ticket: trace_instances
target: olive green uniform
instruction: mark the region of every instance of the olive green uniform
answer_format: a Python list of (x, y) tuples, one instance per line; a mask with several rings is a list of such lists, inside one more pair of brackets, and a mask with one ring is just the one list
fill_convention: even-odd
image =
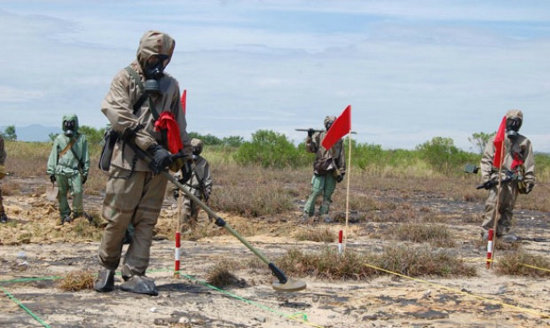
[[(318, 196), (323, 195), (322, 203), (319, 209), (319, 215), (328, 214), (332, 200), (332, 194), (334, 193), (337, 181), (336, 179), (338, 175), (344, 175), (346, 168), (345, 158), (342, 139), (337, 142), (328, 150), (320, 144), (326, 135), (326, 131), (315, 133), (306, 139), (306, 149), (308, 152), (315, 153), (314, 174), (311, 181), (312, 189), (311, 193), (304, 207), (304, 212), (305, 216), (313, 216), (315, 209), (315, 203)], [(319, 163), (329, 163), (323, 170), (319, 170)]]

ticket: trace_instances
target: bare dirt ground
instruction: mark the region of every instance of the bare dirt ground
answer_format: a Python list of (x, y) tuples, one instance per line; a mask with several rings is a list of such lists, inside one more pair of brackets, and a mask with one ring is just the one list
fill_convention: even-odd
[[(458, 246), (452, 250), (477, 269), (477, 276), (471, 278), (457, 277), (449, 279), (434, 277), (412, 278), (390, 274), (363, 281), (328, 281), (306, 276), (293, 278), (307, 281), (306, 291), (290, 293), (275, 292), (270, 285), (274, 280), (266, 266), (251, 265), (247, 268), (233, 272), (238, 279), (232, 286), (220, 291), (204, 283), (209, 269), (222, 260), (232, 260), (242, 263), (253, 263), (255, 256), (236, 239), (225, 232), (216, 237), (182, 242), (182, 274), (178, 279), (173, 276), (174, 242), (160, 237), (153, 244), (148, 276), (155, 278), (160, 294), (155, 297), (131, 294), (119, 290), (120, 276), (116, 280), (117, 289), (113, 293), (102, 294), (89, 289), (69, 293), (58, 288), (59, 278), (72, 271), (88, 269), (96, 271), (98, 242), (93, 239), (77, 241), (68, 237), (79, 226), (79, 221), (57, 227), (57, 207), (45, 199), (45, 185), (37, 185), (36, 180), (20, 180), (21, 194), (5, 197), (5, 205), (12, 222), (0, 227), (4, 240), (0, 247), (0, 327), (343, 327), (535, 327), (550, 326), (550, 285), (547, 279), (515, 276), (501, 276), (485, 268), (486, 251), (479, 241), (478, 222), (464, 223), (464, 217), (473, 217), (482, 211), (482, 203), (450, 199), (440, 195), (413, 191), (407, 195), (406, 213), (428, 212), (445, 218)], [(298, 241), (290, 236), (291, 230), (312, 228), (298, 224), (299, 207), (294, 215), (284, 218), (256, 219), (252, 220), (221, 214), (224, 219), (238, 229), (258, 225), (257, 233), (245, 238), (270, 259), (276, 259), (293, 247), (312, 252), (327, 246), (323, 243)], [(368, 212), (366, 221), (349, 225), (347, 248), (358, 252), (371, 252), (396, 242), (379, 236), (393, 224), (385, 222), (380, 217), (396, 215), (392, 210)], [(549, 213), (517, 210), (516, 215), (516, 232), (523, 237), (550, 239)], [(21, 226), (40, 221), (41, 229), (50, 229), (53, 237), (48, 240), (22, 235)], [(518, 245), (524, 250), (548, 258), (550, 250), (548, 241), (535, 242), (525, 240)], [(404, 197), (389, 190), (381, 190), (374, 196), (383, 201), (402, 202)], [(171, 225), (174, 209), (168, 199), (158, 225)], [(85, 196), (85, 203), (90, 210), (97, 212), (100, 206), (101, 196)], [(344, 225), (337, 223), (315, 222), (314, 227), (325, 226), (337, 233)], [(17, 235), (20, 242), (6, 242), (9, 238)], [(204, 215), (201, 224), (208, 224)], [(370, 222), (369, 216), (378, 218)]]

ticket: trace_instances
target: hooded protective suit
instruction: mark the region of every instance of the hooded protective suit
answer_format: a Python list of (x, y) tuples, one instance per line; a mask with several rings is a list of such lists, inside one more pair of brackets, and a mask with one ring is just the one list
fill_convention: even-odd
[[(535, 184), (535, 171), (534, 154), (530, 140), (524, 136), (518, 133), (511, 133), (510, 129), (507, 129), (507, 134), (513, 137), (505, 137), (502, 167), (500, 198), (499, 201), (497, 229), (497, 236), (500, 237), (509, 232), (512, 224), (513, 212), (519, 191), (518, 184), (523, 181), (527, 187), (526, 193), (530, 192), (533, 188)], [(496, 150), (494, 144), (494, 136), (487, 144), (482, 157), (480, 166), (482, 182), (493, 181), (498, 183), (499, 177), (499, 169), (495, 167), (493, 161)], [(484, 222), (481, 224), (484, 231), (493, 228), (498, 194), (498, 185), (494, 185), (489, 191), (489, 195), (486, 201), (485, 206)], [(521, 124), (523, 120), (523, 113), (519, 110), (509, 110), (506, 114), (507, 120), (512, 119), (519, 119)], [(518, 161), (522, 162), (524, 172), (518, 167), (514, 167)]]
[[(184, 186), (188, 190), (196, 197), (207, 202), (212, 190), (212, 181), (209, 167), (209, 163), (204, 157), (200, 156), (203, 146), (203, 142), (199, 139), (192, 139), (191, 144), (193, 147), (193, 160), (191, 177)], [(194, 227), (197, 223), (200, 207), (185, 194), (184, 193), (182, 201), (183, 209), (182, 222), (190, 227)]]
[[(314, 164), (314, 174), (311, 181), (312, 187), (312, 191), (304, 207), (304, 217), (310, 217), (314, 215), (316, 197), (322, 194), (323, 198), (321, 205), (319, 209), (319, 215), (328, 214), (332, 201), (331, 197), (335, 190), (336, 183), (342, 181), (346, 170), (345, 156), (342, 139), (338, 141), (328, 150), (323, 147), (321, 143), (325, 137), (327, 132), (323, 131), (314, 133), (311, 137), (309, 135), (306, 140), (306, 151), (316, 154)], [(327, 131), (337, 118), (333, 116), (327, 116), (324, 121)]]
[[(134, 228), (134, 238), (125, 255), (122, 271), (123, 276), (128, 279), (134, 276), (144, 276), (148, 266), (154, 226), (157, 222), (165, 192), (167, 181), (166, 177), (160, 174), (155, 175), (144, 160), (138, 160), (131, 148), (120, 141), (115, 145), (110, 169), (102, 211), (103, 217), (108, 221), (99, 250), (99, 261), (101, 266), (110, 272), (105, 276), (111, 282), (112, 273), (118, 267), (121, 256), (123, 238), (128, 225), (132, 224)], [(121, 134), (134, 135), (133, 139), (138, 147), (145, 151), (152, 146), (159, 145), (166, 147), (162, 134), (154, 129), (155, 121), (159, 114), (166, 111), (172, 114), (178, 125), (184, 153), (190, 157), (192, 153), (189, 138), (186, 131), (186, 120), (181, 106), (179, 85), (175, 78), (166, 73), (153, 75), (160, 92), (150, 93), (147, 101), (134, 113), (134, 107), (144, 92), (127, 69), (123, 69), (114, 77), (109, 90), (102, 103), (102, 111), (107, 117), (113, 129)], [(145, 74), (149, 60), (162, 57), (163, 69), (170, 60), (176, 43), (169, 35), (156, 31), (148, 31), (141, 38), (137, 52), (137, 58), (129, 66), (138, 76), (143, 85), (152, 80), (151, 74)], [(96, 284), (95, 290), (112, 291), (111, 284)]]
[[(62, 127), (63, 133), (59, 134), (55, 139), (49, 157), (47, 165), (47, 173), (50, 177), (54, 176), (59, 188), (58, 198), (61, 223), (65, 221), (70, 221), (71, 208), (68, 203), (67, 195), (70, 191), (73, 199), (73, 219), (84, 214), (83, 203), (83, 182), (87, 179), (90, 167), (90, 160), (88, 150), (88, 144), (85, 136), (79, 133), (79, 128), (78, 117), (74, 114), (65, 114), (62, 120)], [(74, 126), (71, 136), (67, 136), (67, 127), (65, 122), (74, 122)]]

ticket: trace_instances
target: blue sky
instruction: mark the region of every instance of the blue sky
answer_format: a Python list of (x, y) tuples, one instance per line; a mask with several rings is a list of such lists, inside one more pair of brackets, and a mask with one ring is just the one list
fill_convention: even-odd
[(359, 134), (352, 136), (360, 142), (379, 144), (386, 148), (412, 148), (436, 136), (452, 138), (457, 146), (469, 151), (472, 145), (467, 139), (475, 132), (494, 132), (507, 109), (523, 109), (525, 118), (521, 132), (532, 140), (536, 151), (550, 152), (550, 134), (548, 119), (550, 100), (550, 1), (457, 1), (435, 0), (396, 1), (313, 1), (309, 0), (237, 1), (77, 1), (3, 1), (0, 10), (0, 43), (0, 126), (14, 125), (20, 127), (35, 124), (58, 127), (63, 113), (77, 113), (82, 124), (103, 128), (108, 123), (99, 108), (114, 75), (134, 59), (140, 37), (146, 30), (155, 29), (168, 33), (176, 39), (176, 50), (167, 71), (179, 80), (181, 88), (188, 91), (188, 130), (220, 137), (239, 135), (247, 139), (260, 128), (283, 133), (298, 143), (306, 136), (295, 132), (296, 128), (321, 127), (325, 115), (339, 115), (348, 104), (352, 104), (352, 128)]

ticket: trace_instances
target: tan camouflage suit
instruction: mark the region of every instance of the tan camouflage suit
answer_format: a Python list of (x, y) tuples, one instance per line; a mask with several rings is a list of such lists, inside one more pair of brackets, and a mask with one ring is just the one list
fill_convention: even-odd
[[(184, 187), (200, 200), (207, 201), (210, 196), (212, 189), (212, 181), (208, 161), (199, 154), (202, 152), (203, 145), (202, 141), (198, 139), (192, 139), (191, 144), (194, 150), (193, 155), (192, 173), (191, 177), (187, 183), (185, 183)], [(182, 205), (183, 209), (182, 218), (182, 222), (192, 228), (195, 226), (198, 220), (198, 215), (200, 210), (200, 206), (183, 193)], [(182, 230), (187, 227), (182, 226)]]
[[(521, 134), (517, 134), (516, 138), (505, 137), (501, 181), (507, 179), (510, 175), (517, 172), (512, 172), (512, 164), (515, 154), (524, 162), (525, 173), (523, 178), (527, 187), (527, 193), (531, 191), (535, 183), (535, 167), (533, 151), (531, 141)], [(513, 212), (519, 191), (518, 184), (518, 180), (514, 177), (508, 182), (501, 183), (501, 187), (498, 213), (499, 217), (496, 231), (497, 237), (501, 237), (509, 232), (512, 224)], [(499, 169), (493, 166), (493, 161), (496, 150), (494, 144), (494, 136), (487, 144), (482, 157), (480, 168), (481, 168), (482, 182), (493, 181), (498, 181), (498, 175)], [(482, 233), (493, 228), (494, 224), (495, 211), (498, 195), (497, 184), (489, 190), (489, 195), (486, 201), (484, 219), (482, 226)], [(523, 121), (523, 113), (519, 110), (509, 110), (506, 114), (507, 121), (512, 118), (516, 118)]]
[[(328, 151), (321, 144), (326, 135), (326, 131), (314, 133), (311, 137), (308, 136), (306, 140), (306, 149), (308, 152), (315, 153), (314, 174), (311, 181), (312, 189), (311, 193), (304, 207), (304, 211), (303, 220), (314, 215), (315, 203), (318, 196), (323, 195), (322, 203), (319, 209), (319, 215), (328, 214), (332, 201), (331, 197), (335, 190), (336, 183), (341, 181), (344, 176), (346, 168), (345, 157), (342, 140), (337, 141)], [(335, 116), (327, 116), (324, 121), (327, 131), (335, 120)], [(318, 164), (328, 160), (328, 166), (322, 171), (318, 168)]]
[[(0, 180), (4, 178), (5, 174), (5, 167), (4, 167), (7, 156), (4, 145), (4, 140), (1, 134), (0, 137)], [(2, 190), (0, 184), (0, 222), (2, 223), (6, 223), (8, 219), (3, 205)]]
[[(163, 174), (154, 174), (145, 161), (137, 159), (133, 150), (122, 141), (118, 141), (114, 148), (102, 211), (102, 215), (107, 221), (99, 251), (99, 262), (102, 267), (112, 272), (118, 267), (121, 258), (122, 244), (126, 229), (130, 223), (135, 227), (134, 238), (125, 255), (122, 270), (123, 279), (127, 280), (134, 276), (144, 276), (149, 262), (154, 227), (157, 222), (166, 189), (167, 179)], [(162, 134), (154, 130), (154, 116), (147, 100), (134, 115), (133, 107), (143, 93), (128, 71), (124, 68), (114, 77), (109, 91), (102, 103), (102, 111), (107, 117), (113, 129), (121, 134), (129, 133), (134, 136), (135, 144), (146, 152), (151, 147), (162, 143)], [(160, 93), (151, 94), (150, 98), (157, 112), (167, 111), (173, 114), (179, 128), (185, 154), (190, 157), (192, 149), (186, 130), (186, 121), (180, 102), (180, 90), (177, 80), (165, 72), (163, 77), (159, 79)], [(148, 60), (156, 58), (159, 54), (168, 56), (164, 66), (170, 61), (176, 43), (169, 35), (156, 31), (147, 31), (141, 39), (137, 53), (137, 59), (129, 65), (138, 74), (143, 84), (146, 80), (144, 68)], [(111, 291), (113, 288), (102, 288), (93, 287), (99, 291)], [(134, 168), (132, 162), (137, 160)]]

